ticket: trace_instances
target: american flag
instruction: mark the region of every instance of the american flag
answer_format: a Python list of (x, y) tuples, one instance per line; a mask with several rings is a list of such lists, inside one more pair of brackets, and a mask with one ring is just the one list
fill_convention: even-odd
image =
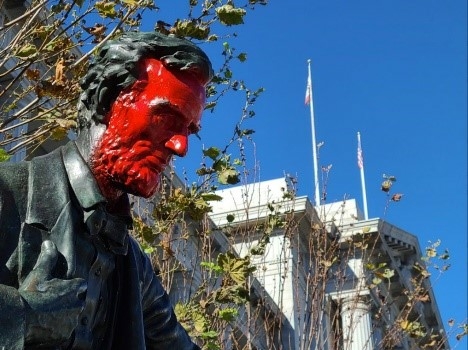
[(308, 75), (306, 91), (305, 96), (305, 105), (306, 105), (310, 104), (311, 100), (312, 80), (311, 82), (310, 69)]
[(308, 81), (305, 97), (305, 105), (308, 105), (310, 103), (311, 97), (310, 91), (311, 89), (310, 84)]
[(361, 169), (363, 168), (363, 158), (361, 144), (359, 139), (358, 143), (357, 154), (357, 164), (360, 170)]

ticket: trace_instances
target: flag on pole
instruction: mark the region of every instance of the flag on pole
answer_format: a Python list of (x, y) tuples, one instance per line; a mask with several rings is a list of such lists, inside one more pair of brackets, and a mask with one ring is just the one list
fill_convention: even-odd
[(309, 73), (307, 81), (307, 86), (305, 96), (305, 105), (309, 105), (311, 101), (311, 81), (310, 70)]
[(357, 157), (357, 162), (359, 169), (362, 169), (363, 167), (363, 158), (361, 145), (360, 138), (358, 140)]

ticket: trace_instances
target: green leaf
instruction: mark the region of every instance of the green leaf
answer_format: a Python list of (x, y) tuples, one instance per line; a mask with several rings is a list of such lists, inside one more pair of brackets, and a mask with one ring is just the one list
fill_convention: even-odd
[(210, 35), (207, 39), (207, 41), (214, 42), (212, 41), (216, 41), (218, 40), (218, 36), (214, 34)]
[(144, 225), (141, 229), (141, 235), (146, 242), (152, 242), (154, 239), (153, 233), (152, 229), (148, 226)]
[(240, 182), (239, 175), (239, 173), (234, 169), (230, 168), (219, 172), (218, 175), (218, 182), (221, 184), (225, 185), (229, 184), (233, 185), (238, 183)]
[(228, 168), (233, 168), (229, 166), (230, 156), (224, 155), (224, 156), (220, 158), (215, 160), (212, 167), (214, 167), (212, 168), (218, 172), (219, 172)]
[(116, 3), (112, 1), (97, 1), (94, 6), (98, 12), (101, 17), (106, 18), (115, 18), (117, 15), (115, 8)]
[(174, 311), (178, 319), (185, 319), (189, 310), (188, 306), (184, 304), (178, 303), (174, 306)]
[(130, 6), (134, 6), (138, 5), (139, 2), (135, 0), (120, 0), (120, 2), (126, 5)]
[(215, 300), (221, 303), (234, 303), (240, 305), (247, 303), (249, 300), (249, 294), (246, 288), (242, 286), (236, 285), (237, 286), (223, 287), (219, 289), (214, 292)]
[(0, 148), (0, 162), (4, 162), (9, 160), (11, 157), (11, 155), (6, 152), (3, 148)]
[[(195, 209), (198, 211), (204, 212), (208, 212), (212, 210), (209, 208), (211, 208), (207, 202), (203, 197), (201, 197), (193, 200), (193, 204)], [(190, 198), (187, 199), (190, 201)], [(190, 209), (190, 205), (189, 203), (189, 207)]]
[(221, 350), (221, 347), (215, 342), (211, 341), (207, 341), (204, 345), (203, 350)]
[(201, 195), (204, 200), (207, 201), (220, 201), (224, 198), (221, 196), (217, 195), (214, 193), (202, 193)]
[(224, 72), (224, 77), (227, 79), (231, 79), (233, 75), (231, 70), (227, 69)]
[(232, 223), (235, 219), (235, 216), (233, 214), (228, 214), (226, 217), (226, 221), (227, 219), (228, 223)]
[(225, 309), (219, 310), (218, 315), (220, 319), (230, 322), (236, 321), (235, 320), (238, 315), (238, 313), (237, 309), (231, 308), (227, 308)]
[(210, 28), (203, 24), (197, 22), (193, 20), (185, 20), (181, 21), (177, 21), (175, 24), (176, 34), (182, 37), (189, 37), (200, 40), (204, 40), (208, 38), (210, 32)]
[(235, 25), (243, 24), (243, 17), (245, 16), (246, 12), (244, 9), (236, 8), (230, 4), (226, 4), (217, 8), (215, 10), (220, 22), (221, 23), (228, 26)]
[(216, 272), (217, 273), (221, 273), (223, 272), (222, 267), (212, 262), (202, 262), (201, 261), (200, 266), (212, 271)]
[(218, 335), (219, 334), (215, 331), (209, 331), (201, 333), (201, 337), (205, 339), (216, 339)]
[(192, 312), (191, 315), (191, 317), (193, 321), (193, 325), (196, 331), (202, 333), (205, 329), (207, 321), (203, 315), (199, 313)]
[(266, 88), (260, 87), (262, 88), (257, 89), (254, 93), (255, 96), (257, 97), (266, 90), (264, 89)]
[(226, 253), (218, 255), (217, 262), (227, 276), (238, 285), (244, 285), (248, 276), (251, 272), (255, 270), (256, 267), (250, 266), (250, 261), (249, 257), (242, 258), (236, 257), (232, 252), (226, 252)]
[(203, 151), (203, 155), (208, 157), (215, 161), (220, 154), (221, 153), (219, 149), (215, 147), (211, 147)]
[(205, 107), (205, 109), (213, 109), (217, 104), (217, 102), (215, 101), (211, 101), (207, 103)]
[(240, 62), (245, 62), (247, 58), (247, 54), (246, 53), (242, 53), (237, 56), (237, 57)]
[(35, 45), (28, 43), (21, 47), (15, 54), (15, 56), (24, 59), (31, 59), (35, 57), (37, 53), (37, 49)]
[(45, 40), (49, 34), (55, 30), (54, 26), (48, 25), (44, 25), (34, 29), (33, 34), (43, 40)]
[(142, 242), (141, 245), (144, 252), (144, 253), (149, 254), (153, 253), (155, 250), (155, 248), (145, 242)]
[(394, 276), (394, 270), (386, 268), (383, 272), (377, 272), (379, 271), (374, 272), (377, 277), (381, 279), (386, 278), (384, 279), (389, 279)]
[(383, 274), (382, 275), (384, 278), (389, 279), (394, 276), (395, 273), (394, 270), (390, 269), (385, 269)]

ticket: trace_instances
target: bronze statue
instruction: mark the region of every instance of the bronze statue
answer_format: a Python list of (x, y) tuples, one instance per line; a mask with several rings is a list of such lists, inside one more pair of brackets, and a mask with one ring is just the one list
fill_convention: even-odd
[(153, 270), (149, 258), (141, 251), (137, 242), (127, 234), (132, 223), (127, 193), (149, 198), (156, 191), (160, 174), (173, 155), (184, 156), (187, 151), (187, 137), (198, 130), (205, 99), (205, 87), (212, 77), (211, 63), (203, 51), (189, 41), (156, 33), (128, 33), (104, 46), (81, 84), (83, 89), (78, 106), (79, 134), (77, 139), (47, 155), (35, 158), (31, 161), (0, 165), (0, 349), (151, 349), (198, 349), (178, 322), (168, 298)]

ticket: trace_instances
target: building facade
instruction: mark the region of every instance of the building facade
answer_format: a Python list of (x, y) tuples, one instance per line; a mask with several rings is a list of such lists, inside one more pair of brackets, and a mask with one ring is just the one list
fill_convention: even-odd
[[(426, 270), (422, 251), (415, 236), (379, 218), (364, 220), (355, 200), (351, 199), (314, 208), (307, 197), (290, 197), (290, 187), (284, 178), (250, 185), (237, 187), (217, 192), (223, 197), (223, 201), (213, 204), (213, 212), (210, 216), (217, 228), (229, 225), (244, 227), (243, 233), (234, 239), (234, 246), (240, 256), (251, 253), (253, 248), (261, 244), (263, 234), (245, 234), (270, 217), (282, 218), (282, 222), (271, 231), (263, 253), (251, 261), (257, 266), (254, 275), (264, 293), (270, 297), (284, 317), (284, 330), (280, 325), (278, 334), (280, 338), (275, 349), (333, 349), (362, 350), (385, 349), (449, 349), (444, 329)], [(228, 214), (235, 219), (228, 223)]]

